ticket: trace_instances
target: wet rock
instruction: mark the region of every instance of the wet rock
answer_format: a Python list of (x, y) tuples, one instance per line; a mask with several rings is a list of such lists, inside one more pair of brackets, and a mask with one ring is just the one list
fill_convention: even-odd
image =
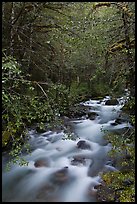
[(126, 120), (121, 118), (118, 118), (114, 121), (116, 122), (114, 123), (121, 124), (125, 122), (126, 122)]
[(78, 108), (73, 109), (69, 111), (69, 115), (66, 115), (70, 118), (81, 118), (81, 117), (86, 115), (85, 111), (77, 107)]
[(49, 159), (45, 158), (41, 158), (43, 159), (39, 159), (35, 161), (34, 166), (37, 168), (44, 167), (48, 167), (50, 164)]
[(106, 105), (118, 105), (119, 103), (117, 99), (110, 99), (106, 101), (105, 104)]
[(89, 112), (88, 114), (88, 118), (91, 120), (95, 120), (95, 118), (99, 115), (95, 112)]
[(64, 182), (68, 181), (69, 177), (68, 172), (68, 167), (67, 166), (65, 167), (60, 170), (56, 172), (52, 175), (52, 181), (57, 184), (66, 183)]
[(80, 140), (77, 144), (77, 147), (81, 149), (91, 149), (90, 145), (84, 140)]
[(109, 158), (109, 160), (105, 162), (107, 163), (104, 165), (109, 165), (114, 167), (114, 163), (113, 159), (115, 158), (111, 159), (113, 158)]
[(72, 165), (77, 166), (83, 164), (81, 165), (85, 165), (86, 162), (84, 157), (76, 156), (75, 156), (73, 160), (71, 162)]
[(118, 123), (114, 122), (109, 124), (113, 125), (111, 126), (116, 126), (117, 124)]
[(127, 119), (121, 118), (117, 118), (115, 121), (115, 123), (116, 125), (121, 124), (129, 121), (125, 120)]
[(40, 189), (37, 194), (35, 202), (36, 201), (43, 202), (43, 201), (47, 202), (51, 202), (49, 201), (55, 197), (56, 187), (53, 185), (49, 183), (48, 183), (46, 184), (41, 188)]
[(123, 113), (121, 113), (118, 118), (116, 118), (114, 123), (111, 123), (111, 125), (116, 125), (124, 123), (129, 123), (127, 122), (131, 123), (131, 121), (128, 115)]
[(83, 117), (86, 117), (87, 113), (89, 112), (90, 108), (85, 106), (81, 104), (77, 104), (72, 107), (70, 109), (69, 113), (67, 115), (68, 118), (74, 118), (72, 119), (76, 118), (79, 119)]

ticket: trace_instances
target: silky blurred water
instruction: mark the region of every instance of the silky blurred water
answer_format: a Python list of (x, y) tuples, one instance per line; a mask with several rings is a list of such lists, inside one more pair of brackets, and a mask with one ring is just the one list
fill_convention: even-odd
[[(121, 97), (118, 105), (105, 105), (105, 101), (111, 97), (107, 96), (102, 100), (90, 100), (81, 104), (90, 107), (89, 112), (95, 112), (98, 114), (94, 120), (87, 119), (77, 120), (71, 120), (70, 125), (71, 125), (76, 136), (76, 140), (68, 139), (64, 139), (65, 133), (64, 131), (59, 132), (51, 131), (39, 134), (34, 130), (29, 131), (30, 138), (29, 142), (32, 150), (31, 154), (25, 154), (21, 156), (28, 161), (28, 166), (12, 165), (12, 168), (7, 172), (3, 169), (2, 178), (2, 201), (5, 202), (96, 202), (96, 190), (94, 187), (100, 184), (101, 180), (100, 173), (106, 167), (111, 170), (115, 170), (113, 166), (107, 165), (108, 158), (107, 154), (111, 149), (111, 144), (107, 143), (104, 138), (106, 131), (111, 131), (118, 130), (132, 126), (126, 122), (113, 126), (112, 124), (121, 113), (121, 109), (125, 103), (125, 99)], [(35, 162), (38, 161), (45, 161), (44, 165), (36, 167)], [(6, 164), (8, 155), (3, 155), (3, 168)], [(86, 145), (78, 149), (78, 142), (84, 141)]]

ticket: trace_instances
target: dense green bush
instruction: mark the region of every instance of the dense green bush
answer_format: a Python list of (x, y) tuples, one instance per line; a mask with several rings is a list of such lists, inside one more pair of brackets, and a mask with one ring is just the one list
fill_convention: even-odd
[[(67, 108), (68, 104), (68, 96), (67, 91), (63, 85), (53, 85), (55, 84), (49, 85), (49, 89), (45, 92), (41, 85), (34, 81), (31, 81), (31, 77), (25, 75), (21, 69), (21, 66), (14, 58), (5, 56), (2, 60), (2, 85), (3, 83), (2, 92), (2, 144), (3, 148), (7, 147), (11, 149), (13, 143), (17, 143), (22, 142), (24, 143), (25, 139), (27, 139), (26, 134), (26, 128), (30, 126), (34, 123), (38, 125), (39, 129), (45, 129), (45, 123), (52, 122), (57, 122), (57, 116), (61, 113), (65, 112)], [(39, 86), (39, 92), (36, 91), (37, 83)], [(20, 141), (16, 142), (19, 137)]]

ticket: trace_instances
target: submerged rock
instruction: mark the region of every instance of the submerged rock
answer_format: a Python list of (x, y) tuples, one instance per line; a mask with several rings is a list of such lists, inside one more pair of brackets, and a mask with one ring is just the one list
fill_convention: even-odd
[(43, 201), (48, 202), (52, 202), (53, 199), (58, 200), (54, 198), (56, 198), (55, 192), (56, 194), (56, 187), (53, 185), (49, 183), (48, 183), (46, 184), (38, 191), (35, 201), (40, 202), (45, 202)]
[(34, 165), (36, 168), (43, 167), (47, 167), (51, 164), (50, 163), (48, 158), (41, 158), (43, 159), (39, 159), (35, 161)]
[(68, 167), (67, 166), (65, 167), (60, 170), (59, 170), (52, 175), (52, 181), (57, 184), (60, 184), (65, 182), (68, 181), (69, 177), (68, 172)]

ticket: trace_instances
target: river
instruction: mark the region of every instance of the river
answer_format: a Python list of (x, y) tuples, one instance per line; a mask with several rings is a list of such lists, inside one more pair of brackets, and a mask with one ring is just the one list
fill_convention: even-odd
[[(85, 115), (84, 117), (71, 119), (68, 125), (70, 125), (73, 131), (72, 136), (67, 139), (64, 130), (58, 132), (54, 131), (48, 131), (40, 134), (33, 129), (29, 131), (29, 143), (31, 147), (31, 154), (23, 153), (22, 157), (28, 161), (28, 166), (20, 166), (16, 164), (12, 165), (10, 171), (3, 171), (2, 176), (2, 201), (5, 202), (97, 202), (96, 197), (96, 186), (100, 185), (102, 180), (100, 174), (103, 170), (117, 171), (114, 166), (108, 165), (108, 153), (112, 148), (111, 144), (104, 139), (105, 132), (118, 131), (126, 127), (131, 127), (128, 121), (124, 121), (119, 124), (115, 124), (115, 119), (119, 117), (121, 113), (121, 109), (125, 102), (125, 97), (118, 98), (118, 105), (106, 105), (106, 101), (111, 98), (107, 96), (101, 100), (91, 100), (81, 103), (81, 106), (86, 107), (89, 113), (95, 113), (95, 118), (90, 119)], [(4, 154), (3, 159), (3, 170), (4, 168), (8, 157)]]

